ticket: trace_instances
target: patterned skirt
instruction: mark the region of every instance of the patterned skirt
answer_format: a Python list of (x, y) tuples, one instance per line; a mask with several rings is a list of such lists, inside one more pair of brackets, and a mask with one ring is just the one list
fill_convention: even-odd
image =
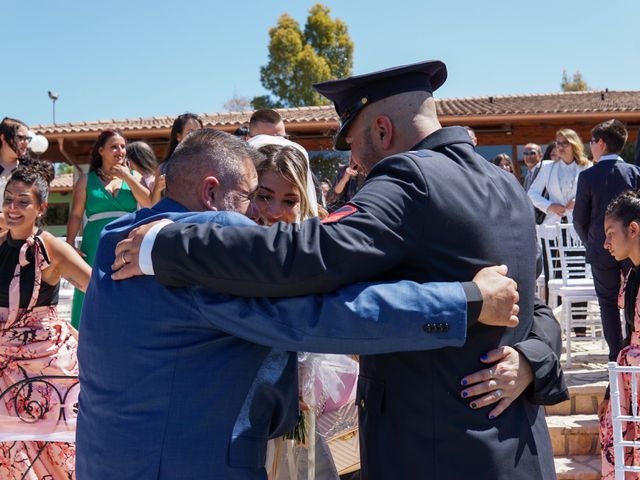
[(77, 333), (66, 321), (58, 319), (55, 305), (19, 310), (16, 316), (10, 316), (7, 308), (0, 309), (0, 479), (74, 479), (75, 459), (75, 446), (73, 442), (77, 412), (77, 399), (79, 391), (77, 353)]

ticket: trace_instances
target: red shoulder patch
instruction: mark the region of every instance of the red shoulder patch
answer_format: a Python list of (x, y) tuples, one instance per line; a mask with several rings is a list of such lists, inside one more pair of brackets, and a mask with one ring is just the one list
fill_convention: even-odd
[(347, 204), (330, 214), (329, 216), (322, 220), (322, 223), (334, 223), (357, 212), (358, 211), (356, 206), (351, 204)]

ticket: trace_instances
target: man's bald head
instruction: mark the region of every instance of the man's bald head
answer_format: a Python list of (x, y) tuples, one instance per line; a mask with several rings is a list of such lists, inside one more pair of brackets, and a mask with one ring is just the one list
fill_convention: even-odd
[(263, 155), (235, 136), (212, 129), (205, 128), (191, 133), (177, 147), (168, 163), (166, 176), (167, 196), (195, 212), (214, 208), (219, 210), (226, 209), (237, 210), (231, 198), (252, 193), (257, 181), (254, 163), (258, 163), (263, 159)]
[(411, 91), (390, 96), (366, 106), (358, 115), (350, 126), (346, 136), (347, 141), (350, 145), (355, 161), (362, 166), (365, 173), (369, 172), (377, 162), (386, 157), (398, 153), (409, 150), (421, 140), (441, 127), (437, 118), (436, 105), (431, 93), (424, 91)]

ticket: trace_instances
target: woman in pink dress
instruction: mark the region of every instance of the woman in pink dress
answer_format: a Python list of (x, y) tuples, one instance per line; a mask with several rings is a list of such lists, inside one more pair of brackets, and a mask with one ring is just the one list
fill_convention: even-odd
[[(640, 210), (640, 192), (630, 191), (619, 195), (607, 208), (604, 224), (606, 238), (604, 245), (618, 262), (629, 258), (634, 264), (622, 284), (619, 296), (620, 308), (623, 308), (629, 344), (620, 351), (617, 360), (619, 366), (640, 366)], [(602, 479), (612, 480), (615, 478), (615, 466), (613, 442), (612, 411), (610, 401), (606, 400), (601, 406), (599, 411), (602, 464)], [(626, 415), (631, 413), (631, 374), (622, 374), (620, 397), (622, 414)], [(636, 423), (623, 423), (623, 439), (640, 441), (640, 429)], [(625, 449), (625, 465), (640, 466), (640, 454), (637, 449)], [(627, 473), (626, 479), (640, 479), (640, 473)]]
[[(78, 367), (76, 355), (77, 345), (77, 332), (65, 321), (57, 317), (56, 308), (60, 278), (64, 277), (78, 288), (85, 290), (89, 282), (90, 268), (72, 247), (37, 227), (47, 207), (48, 188), (52, 177), (47, 167), (37, 163), (15, 169), (7, 184), (3, 199), (2, 210), (9, 229), (0, 235), (0, 395), (0, 479), (65, 479), (74, 477), (75, 449), (73, 444), (54, 441), (73, 439), (78, 389), (77, 382)], [(21, 435), (25, 438), (38, 437), (39, 441), (15, 441)]]

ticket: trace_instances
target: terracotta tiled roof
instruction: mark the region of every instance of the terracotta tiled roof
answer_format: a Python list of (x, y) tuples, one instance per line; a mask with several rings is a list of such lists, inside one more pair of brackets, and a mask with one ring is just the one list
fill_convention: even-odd
[[(161, 116), (157, 117), (77, 122), (53, 125), (32, 125), (33, 130), (44, 135), (74, 133), (97, 132), (107, 128), (116, 128), (130, 132), (134, 132), (138, 130), (170, 129), (175, 117)], [(338, 118), (332, 106), (321, 106), (319, 107), (302, 107), (278, 110), (286, 123), (337, 122)], [(236, 127), (249, 122), (252, 112), (227, 112), (198, 114), (206, 127)]]
[(60, 190), (64, 191), (73, 189), (73, 173), (68, 173), (66, 174), (60, 174), (56, 175), (54, 179), (50, 185), (50, 190), (53, 191), (60, 191)]
[[(453, 117), (524, 115), (546, 115), (574, 113), (635, 112), (640, 113), (640, 91), (618, 91), (604, 92), (592, 91), (486, 97), (476, 97), (445, 99), (437, 99), (438, 115)], [(33, 125), (32, 130), (47, 135), (97, 132), (107, 128), (118, 128), (128, 132), (170, 129), (175, 117), (167, 116), (158, 117), (78, 122), (53, 125)], [(278, 110), (287, 124), (323, 123), (338, 123), (338, 118), (332, 106), (320, 106), (316, 107), (303, 107)], [(200, 115), (205, 125), (219, 128), (239, 126), (248, 122), (252, 112), (205, 113)]]
[(439, 114), (446, 116), (506, 115), (523, 114), (556, 114), (579, 113), (620, 112), (640, 112), (640, 91), (618, 91), (606, 92), (593, 91), (589, 92), (573, 92), (487, 97), (475, 97), (437, 100)]

